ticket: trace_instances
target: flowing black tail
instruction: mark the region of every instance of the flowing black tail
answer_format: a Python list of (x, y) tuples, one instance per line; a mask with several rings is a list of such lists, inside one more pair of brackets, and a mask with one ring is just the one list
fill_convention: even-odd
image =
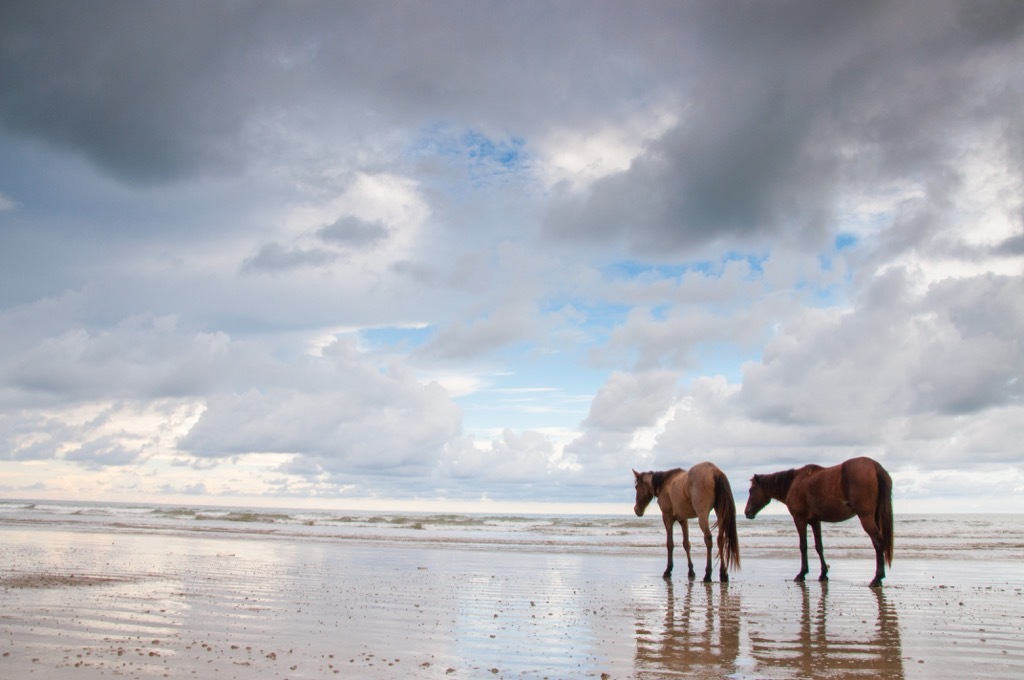
[(740, 553), (737, 528), (735, 504), (730, 484), (725, 474), (720, 471), (716, 474), (715, 485), (715, 510), (717, 519), (719, 550), (722, 563), (726, 570), (740, 569)]

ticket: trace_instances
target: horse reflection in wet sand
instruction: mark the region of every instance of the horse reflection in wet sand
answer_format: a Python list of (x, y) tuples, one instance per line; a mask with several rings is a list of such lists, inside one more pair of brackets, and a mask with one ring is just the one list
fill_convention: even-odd
[(841, 522), (857, 516), (873, 544), (876, 555), (876, 571), (870, 587), (881, 587), (886, 564), (891, 566), (893, 551), (892, 483), (889, 474), (878, 462), (866, 457), (858, 457), (829, 468), (813, 465), (767, 474), (753, 476), (744, 515), (750, 520), (773, 499), (786, 505), (796, 525), (801, 553), (801, 570), (794, 580), (803, 582), (809, 570), (806, 529), (810, 524), (821, 568), (819, 582), (828, 580), (828, 566), (825, 561), (821, 536), (821, 522)]
[[(885, 678), (889, 680), (900, 680), (905, 677), (900, 624), (896, 606), (886, 600), (885, 589), (876, 588), (866, 592), (861, 596), (843, 595), (839, 602), (829, 602), (829, 583), (825, 581), (818, 584), (801, 584), (796, 587), (802, 591), (800, 614), (794, 610), (795, 601), (788, 597), (781, 600), (767, 612), (757, 612), (759, 626), (774, 632), (770, 635), (752, 633), (750, 654), (756, 661), (762, 677), (771, 677), (770, 668), (785, 671), (787, 677), (818, 678)], [(789, 632), (798, 620), (800, 624), (794, 635)], [(950, 675), (932, 671), (932, 676)], [(842, 602), (841, 610), (835, 607)]]
[(720, 566), (720, 580), (727, 583), (729, 568), (740, 568), (740, 555), (736, 524), (736, 511), (730, 484), (725, 474), (711, 462), (702, 462), (687, 470), (681, 469), (641, 473), (634, 470), (636, 494), (634, 510), (637, 516), (643, 516), (646, 508), (655, 497), (658, 501), (666, 533), (667, 565), (662, 577), (670, 579), (673, 569), (673, 524), (678, 521), (682, 525), (683, 543), (687, 558), (689, 580), (696, 578), (690, 551), (688, 520), (696, 517), (703, 535), (707, 555), (704, 582), (711, 582), (713, 544), (709, 517), (711, 510), (715, 510), (718, 533), (718, 554)]
[(662, 613), (655, 599), (637, 601), (635, 609), (636, 646), (634, 665), (634, 677), (642, 678), (669, 677), (723, 678), (741, 675), (740, 654), (743, 610), (739, 591), (730, 591), (730, 585), (726, 584), (719, 588), (710, 584), (687, 582), (682, 588), (682, 596), (677, 600), (672, 579), (665, 579), (666, 599)]

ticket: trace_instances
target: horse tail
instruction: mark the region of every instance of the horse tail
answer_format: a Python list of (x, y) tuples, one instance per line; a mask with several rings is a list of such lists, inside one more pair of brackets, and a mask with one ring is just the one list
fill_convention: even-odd
[(723, 563), (727, 570), (740, 568), (740, 552), (737, 528), (735, 504), (730, 484), (725, 474), (719, 470), (716, 470), (715, 479), (715, 509), (719, 531), (719, 544)]
[(894, 523), (892, 503), (892, 484), (891, 477), (881, 465), (876, 463), (876, 470), (878, 482), (878, 496), (875, 511), (875, 522), (880, 534), (883, 546), (883, 554), (887, 565), (891, 566), (893, 556), (894, 534)]

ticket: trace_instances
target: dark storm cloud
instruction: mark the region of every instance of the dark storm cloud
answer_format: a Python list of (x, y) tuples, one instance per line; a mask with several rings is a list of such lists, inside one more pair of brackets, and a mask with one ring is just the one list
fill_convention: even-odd
[(113, 1), (5, 3), (0, 24), (0, 80), (4, 81), (5, 96), (0, 99), (0, 118), (7, 127), (81, 153), (108, 172), (127, 181), (147, 183), (182, 177), (210, 163), (226, 162), (225, 147), (239, 135), (244, 109), (252, 104), (234, 62), (247, 59), (246, 41), (261, 42), (259, 34), (239, 35), (227, 27), (242, 6), (217, 3), (129, 3)]
[(1024, 24), (1024, 4), (1014, 0), (959, 0), (956, 5), (960, 21), (965, 28), (974, 36), (978, 43), (1010, 42), (1019, 38)]
[[(1007, 3), (989, 3), (984, 11), (931, 3), (768, 3), (737, 6), (727, 3), (699, 15), (700, 46), (691, 53), (701, 67), (680, 83), (689, 102), (676, 126), (651, 143), (626, 171), (603, 178), (583, 194), (562, 189), (548, 215), (548, 232), (561, 237), (623, 239), (636, 251), (651, 256), (730, 237), (752, 242), (757, 236), (790, 233), (818, 248), (835, 219), (836, 189), (876, 188), (886, 183), (934, 174), (955, 183), (966, 133), (956, 122), (970, 116), (978, 126), (993, 125), (1012, 135), (1019, 119), (1005, 92), (1019, 90), (1020, 81), (1007, 66), (1022, 56), (1020, 12)], [(1006, 9), (1007, 23), (991, 31), (998, 23), (988, 15)], [(962, 31), (965, 20), (977, 30)]]
[(1016, 49), (1022, 25), (1019, 3), (660, 3), (587, 3), (584, 13), (571, 3), (517, 3), (499, 6), (470, 2), (388, 3), (388, 11), (372, 11), (366, 6), (321, 2), (274, 4), (247, 2), (132, 3), (98, 1), (5, 3), (0, 16), (0, 121), (10, 129), (80, 153), (111, 174), (130, 182), (160, 182), (214, 169), (236, 168), (275, 140), (277, 126), (290, 116), (305, 116), (317, 126), (329, 118), (344, 118), (354, 133), (399, 122), (419, 124), (447, 118), (521, 133), (548, 129), (556, 117), (560, 125), (618, 115), (668, 91), (686, 105), (677, 127), (655, 142), (625, 175), (604, 181), (581, 206), (570, 201), (552, 214), (553, 231), (590, 234), (636, 227), (629, 213), (644, 213), (634, 238), (639, 249), (686, 245), (718, 233), (743, 233), (787, 219), (815, 222), (837, 179), (846, 140), (871, 139), (893, 172), (911, 171), (939, 151), (931, 135), (948, 116), (983, 108), (1005, 84), (976, 79), (978, 60)]
[[(313, 127), (344, 119), (352, 135), (398, 122), (426, 122), (446, 118), (496, 123), (498, 127), (521, 127), (558, 109), (561, 116), (582, 115), (593, 100), (587, 89), (631, 89), (654, 77), (654, 63), (627, 45), (648, 38), (643, 29), (651, 17), (609, 4), (580, 17), (569, 5), (531, 3), (497, 6), (471, 2), (389, 3), (386, 8), (327, 2), (290, 3), (224, 2), (138, 3), (110, 1), (70, 2), (43, 0), (29, 3), (5, 3), (0, 13), (0, 79), (4, 84), (0, 120), (8, 129), (79, 153), (111, 175), (130, 183), (159, 183), (213, 170), (237, 169), (267, 146), (287, 143), (276, 138), (282, 121), (293, 115)], [(627, 42), (621, 58), (582, 73), (577, 66), (607, 52), (612, 29)], [(565, 39), (558, 22), (573, 22), (573, 50), (553, 51)]]

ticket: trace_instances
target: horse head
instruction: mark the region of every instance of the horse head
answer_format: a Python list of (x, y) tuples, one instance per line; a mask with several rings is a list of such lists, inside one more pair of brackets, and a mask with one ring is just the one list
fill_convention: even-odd
[(751, 480), (751, 484), (748, 499), (744, 513), (748, 519), (753, 519), (772, 499), (767, 489), (762, 483), (762, 477), (759, 475), (754, 475)]
[(653, 485), (653, 472), (647, 472), (641, 473), (633, 470), (635, 478), (636, 498), (635, 500), (634, 511), (638, 517), (643, 516), (645, 510), (655, 496)]

